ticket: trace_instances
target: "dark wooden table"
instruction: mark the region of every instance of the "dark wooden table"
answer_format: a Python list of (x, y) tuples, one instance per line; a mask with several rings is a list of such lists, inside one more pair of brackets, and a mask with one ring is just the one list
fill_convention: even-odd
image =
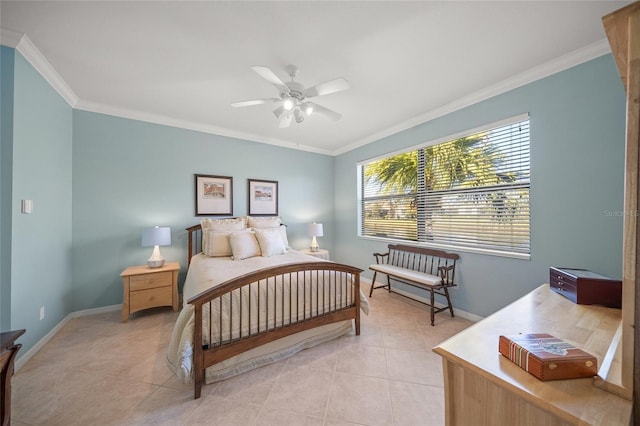
[(0, 398), (0, 403), (1, 425), (6, 426), (10, 424), (11, 408), (11, 378), (13, 374), (14, 366), (14, 362), (18, 351), (22, 345), (20, 344), (15, 344), (15, 341), (27, 331), (24, 329), (5, 332), (0, 333), (0, 361), (1, 373), (0, 378), (1, 382), (2, 398)]

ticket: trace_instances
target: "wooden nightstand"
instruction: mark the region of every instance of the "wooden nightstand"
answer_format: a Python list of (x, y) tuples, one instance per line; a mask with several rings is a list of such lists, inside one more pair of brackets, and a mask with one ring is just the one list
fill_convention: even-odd
[(154, 307), (168, 306), (172, 306), (174, 311), (178, 311), (179, 306), (177, 282), (180, 266), (178, 262), (168, 262), (159, 268), (150, 268), (146, 265), (140, 266), (132, 266), (125, 269), (121, 274), (123, 281), (123, 291), (122, 319), (125, 323), (131, 314), (138, 311)]
[(300, 251), (304, 253), (318, 258), (320, 258), (326, 260), (330, 260), (330, 254), (328, 250), (324, 249), (318, 249), (320, 250), (314, 252), (309, 249), (305, 249)]

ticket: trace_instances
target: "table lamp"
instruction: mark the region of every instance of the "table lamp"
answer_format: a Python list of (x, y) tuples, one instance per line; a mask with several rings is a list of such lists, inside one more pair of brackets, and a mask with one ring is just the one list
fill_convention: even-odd
[(158, 268), (164, 265), (165, 260), (160, 253), (159, 246), (167, 246), (171, 244), (171, 231), (170, 227), (162, 227), (157, 226), (150, 228), (143, 229), (142, 240), (142, 246), (145, 247), (153, 246), (154, 248), (151, 257), (148, 259), (147, 264), (149, 268)]
[(323, 236), (323, 225), (318, 223), (313, 223), (308, 225), (308, 234), (313, 237), (310, 248), (311, 252), (316, 252), (319, 250), (319, 246), (315, 237), (319, 237)]

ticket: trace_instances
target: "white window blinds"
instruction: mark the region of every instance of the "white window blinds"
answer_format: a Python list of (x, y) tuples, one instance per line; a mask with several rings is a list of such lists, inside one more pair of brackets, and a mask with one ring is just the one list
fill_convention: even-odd
[(360, 165), (361, 179), (360, 198), (361, 206), (360, 235), (419, 242), (436, 246), (465, 248), (507, 255), (530, 255), (530, 216), (529, 199), (530, 179), (529, 120), (527, 116), (520, 116), (491, 128), (481, 130), (444, 142), (380, 159)]

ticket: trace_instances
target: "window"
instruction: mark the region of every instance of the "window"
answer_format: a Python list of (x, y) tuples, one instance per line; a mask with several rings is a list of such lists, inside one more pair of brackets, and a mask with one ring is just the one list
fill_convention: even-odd
[(530, 176), (529, 115), (522, 115), (505, 121), (448, 138), (442, 142), (359, 164), (360, 235), (364, 236), (416, 242), (434, 246), (457, 248), (516, 257), (528, 257), (530, 253), (530, 211), (529, 202)]

